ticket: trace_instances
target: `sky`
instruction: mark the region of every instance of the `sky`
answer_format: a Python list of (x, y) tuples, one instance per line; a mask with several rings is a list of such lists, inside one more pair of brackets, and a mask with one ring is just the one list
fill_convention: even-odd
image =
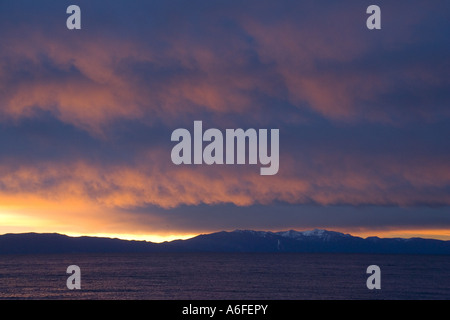
[[(0, 233), (47, 232), (163, 241), (223, 230), (247, 229), (262, 230), (307, 230), (316, 228), (334, 230), (361, 236), (450, 238), (450, 40), (450, 1), (375, 1), (381, 10), (381, 30), (368, 30), (366, 9), (374, 1), (206, 0), (102, 1), (0, 0)], [(171, 132), (180, 127), (192, 132), (195, 120), (202, 121), (204, 129), (279, 129), (279, 171), (274, 175), (259, 175), (260, 165), (175, 165), (171, 160)], [(74, 4), (81, 8), (81, 30), (68, 30), (66, 7)]]

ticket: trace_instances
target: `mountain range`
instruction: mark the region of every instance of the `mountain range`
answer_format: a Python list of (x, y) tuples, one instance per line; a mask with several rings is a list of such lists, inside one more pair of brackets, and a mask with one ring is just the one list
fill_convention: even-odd
[(84, 237), (75, 237), (54, 233), (29, 233), (0, 235), (0, 254), (43, 254), (66, 253), (139, 253), (162, 252), (293, 252), (316, 253), (364, 253), (403, 254), (450, 254), (450, 241), (418, 238), (383, 238), (373, 237), (363, 238), (333, 231), (315, 229), (308, 231), (297, 231), (293, 230), (277, 232), (245, 230), (225, 231), (200, 235), (189, 239), (158, 243), (83, 236)]

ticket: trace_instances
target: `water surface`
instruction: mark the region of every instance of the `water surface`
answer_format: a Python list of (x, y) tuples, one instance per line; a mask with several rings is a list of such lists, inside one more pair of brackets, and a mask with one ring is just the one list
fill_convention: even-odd
[[(149, 254), (80, 254), (48, 255), (8, 255), (0, 256), (0, 299), (150, 299), (221, 299), (270, 299), (281, 300), (314, 299), (450, 299), (450, 256), (418, 255), (326, 254), (280, 253), (153, 253)], [(75, 264), (81, 268), (81, 290), (68, 290), (66, 286), (67, 275), (66, 270), (68, 266)], [(368, 266), (375, 264), (381, 268), (381, 290), (369, 290), (366, 286), (367, 277), (366, 270)]]

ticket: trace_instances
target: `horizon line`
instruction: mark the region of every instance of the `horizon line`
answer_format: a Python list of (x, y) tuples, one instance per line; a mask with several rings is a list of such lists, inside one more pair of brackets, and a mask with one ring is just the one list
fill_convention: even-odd
[[(398, 238), (409, 239), (418, 238), (445, 241), (450, 241), (450, 235), (446, 235), (439, 237), (432, 237), (432, 234), (428, 233), (424, 234), (419, 232), (414, 235), (407, 236), (411, 230), (397, 230), (396, 232), (391, 230), (380, 232), (383, 234), (393, 234), (393, 236), (371, 235), (366, 235), (369, 234), (373, 234), (373, 232), (358, 232), (354, 233), (350, 232), (344, 232), (331, 229), (315, 228), (303, 230), (285, 229), (276, 231), (270, 230), (243, 229), (223, 230), (199, 233), (183, 234), (171, 234), (166, 236), (156, 235), (149, 235), (110, 233), (85, 233), (63, 232), (40, 232), (36, 231), (16, 232), (8, 232), (0, 234), (0, 236), (6, 235), (35, 234), (57, 234), (75, 238), (85, 237), (115, 239), (126, 241), (141, 241), (155, 243), (161, 243), (179, 240), (186, 240), (194, 238), (201, 235), (207, 235), (222, 232), (249, 231), (274, 233), (278, 233), (291, 231), (300, 232), (305, 232), (318, 230), (322, 230), (331, 232), (335, 232), (365, 239), (373, 237), (388, 239)], [(399, 234), (403, 234), (405, 236), (399, 236)], [(432, 231), (435, 229), (431, 229), (428, 231)]]

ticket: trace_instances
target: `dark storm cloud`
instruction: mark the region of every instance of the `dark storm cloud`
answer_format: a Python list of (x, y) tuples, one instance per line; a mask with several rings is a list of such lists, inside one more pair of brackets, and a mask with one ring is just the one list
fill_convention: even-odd
[[(449, 29), (449, 3), (442, 1), (378, 1), (382, 11), (382, 30), (368, 31), (365, 25), (367, 1), (118, 1), (1, 1), (0, 6), (0, 162), (0, 189), (6, 195), (27, 193), (42, 198), (77, 196), (80, 202), (94, 203), (113, 211), (140, 208), (150, 216), (146, 208), (161, 207), (161, 219), (172, 210), (180, 227), (184, 218), (193, 225), (201, 219), (205, 229), (236, 224), (238, 216), (242, 216), (242, 225), (250, 225), (260, 213), (261, 227), (294, 224), (298, 215), (306, 225), (333, 223), (341, 227), (359, 221), (357, 211), (347, 215), (337, 206), (335, 217), (321, 205), (378, 206), (364, 225), (394, 225), (423, 224), (430, 217), (430, 226), (438, 224), (428, 209), (411, 213), (411, 222), (405, 222), (406, 214), (383, 206), (433, 207), (449, 205), (450, 171), (450, 89), (450, 44), (444, 31)], [(170, 133), (179, 126), (192, 130), (193, 120), (203, 120), (205, 128), (280, 128), (280, 173), (269, 179), (259, 176), (256, 167), (193, 167), (173, 165), (170, 160)], [(66, 7), (76, 3), (82, 8), (82, 30), (70, 31), (65, 28)], [(314, 216), (297, 209), (286, 210), (278, 204), (317, 205)], [(196, 206), (202, 206), (217, 212), (210, 219), (194, 214)], [(218, 205), (235, 204), (229, 216)], [(279, 224), (267, 212), (278, 211)]]

